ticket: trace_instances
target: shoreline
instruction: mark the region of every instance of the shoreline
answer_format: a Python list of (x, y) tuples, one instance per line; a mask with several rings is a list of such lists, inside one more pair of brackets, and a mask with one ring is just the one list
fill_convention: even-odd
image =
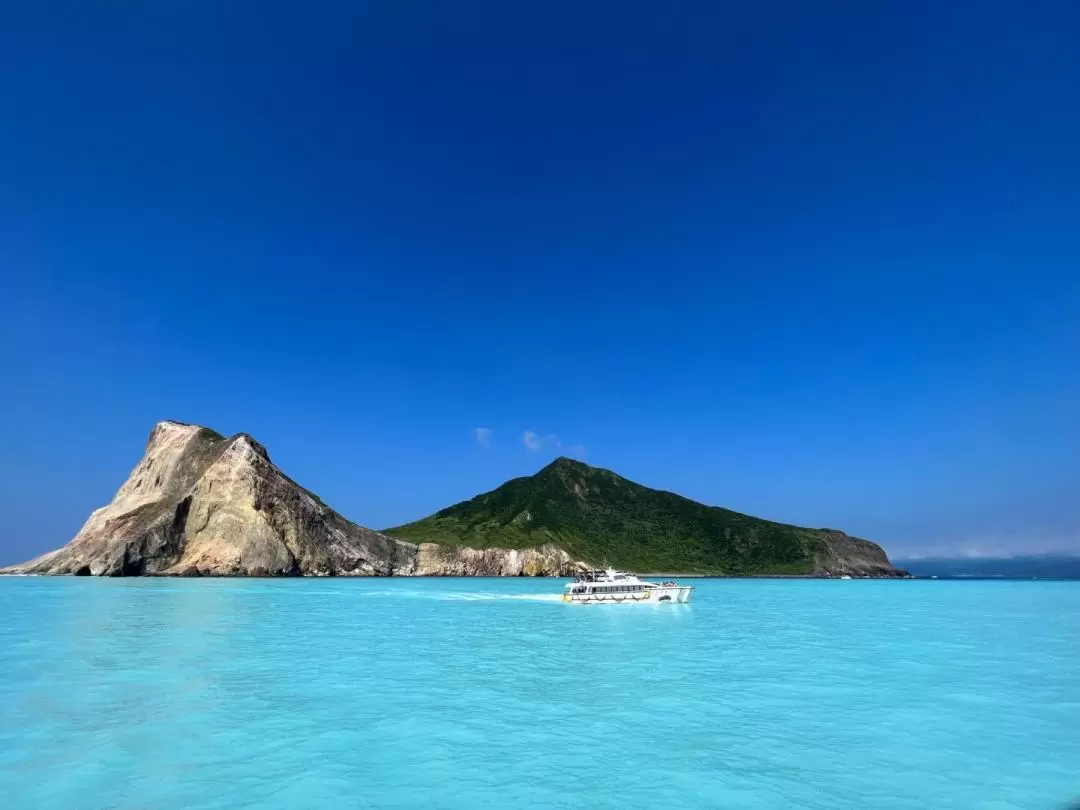
[[(145, 574), (130, 576), (82, 576), (68, 573), (54, 574), (11, 572), (0, 572), (0, 577), (20, 578), (25, 577), (85, 579), (96, 580), (173, 579), (196, 580), (200, 579), (235, 580), (317, 580), (340, 579), (358, 580), (377, 579), (573, 579), (573, 575), (542, 574), (538, 575), (480, 575), (424, 574), (296, 575), (235, 575)], [(841, 580), (840, 575), (822, 574), (744, 574), (660, 573), (650, 572), (637, 575), (643, 578), (662, 579), (729, 579), (733, 580), (752, 579), (835, 580)], [(851, 580), (889, 580), (930, 578), (907, 575), (873, 575), (851, 576)]]

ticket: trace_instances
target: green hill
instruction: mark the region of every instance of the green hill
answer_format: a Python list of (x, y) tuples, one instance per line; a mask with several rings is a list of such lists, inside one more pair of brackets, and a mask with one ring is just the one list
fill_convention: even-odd
[(628, 480), (612, 472), (561, 457), (532, 476), (514, 479), (494, 490), (442, 510), (422, 520), (385, 530), (387, 534), (406, 540), (476, 548), (528, 548), (550, 543), (565, 549), (573, 558), (595, 565), (605, 564), (641, 572), (690, 572), (733, 575), (774, 574), (843, 574), (878, 576), (901, 576), (878, 545), (828, 529), (810, 529), (764, 520), (722, 508), (707, 506), (672, 493), (651, 489)]

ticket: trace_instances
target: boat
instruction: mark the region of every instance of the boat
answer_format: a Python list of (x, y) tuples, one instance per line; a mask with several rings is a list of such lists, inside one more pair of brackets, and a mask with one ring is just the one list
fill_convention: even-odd
[(623, 604), (646, 603), (650, 604), (671, 603), (687, 603), (693, 586), (682, 585), (670, 580), (657, 583), (645, 581), (633, 574), (608, 568), (584, 572), (565, 586), (563, 601), (567, 603), (589, 604), (606, 603)]
[(847, 574), (844, 574), (840, 576), (841, 581), (842, 580), (851, 580), (852, 578), (853, 577)]

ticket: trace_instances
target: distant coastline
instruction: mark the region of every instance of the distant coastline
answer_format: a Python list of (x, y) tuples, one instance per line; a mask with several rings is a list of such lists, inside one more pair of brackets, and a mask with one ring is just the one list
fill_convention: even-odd
[(898, 560), (896, 564), (908, 571), (917, 578), (960, 579), (1080, 579), (1080, 556), (1065, 554), (1044, 554), (995, 558), (953, 558), (947, 557)]

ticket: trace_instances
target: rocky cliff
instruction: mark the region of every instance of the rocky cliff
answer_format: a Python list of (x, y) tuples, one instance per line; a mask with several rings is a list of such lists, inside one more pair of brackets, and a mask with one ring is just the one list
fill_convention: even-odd
[(583, 563), (576, 562), (563, 550), (553, 545), (521, 549), (492, 548), (478, 549), (441, 545), (434, 543), (419, 543), (415, 569), (418, 573), (452, 576), (568, 576), (587, 566)]
[(152, 431), (143, 457), (109, 505), (94, 512), (73, 540), (64, 547), (23, 564), (1, 569), (0, 573), (57, 574), (108, 576), (168, 575), (246, 576), (301, 575), (324, 576), (404, 575), (535, 575), (566, 574), (578, 567), (566, 553), (554, 548), (473, 550), (404, 542), (349, 522), (281, 472), (271, 461), (266, 449), (245, 433), (228, 438), (198, 426), (169, 421), (158, 424)]
[(814, 557), (814, 570), (833, 575), (844, 575), (872, 577), (907, 577), (908, 573), (894, 566), (883, 549), (875, 543), (848, 535), (838, 530), (822, 529), (820, 541), (811, 544)]

